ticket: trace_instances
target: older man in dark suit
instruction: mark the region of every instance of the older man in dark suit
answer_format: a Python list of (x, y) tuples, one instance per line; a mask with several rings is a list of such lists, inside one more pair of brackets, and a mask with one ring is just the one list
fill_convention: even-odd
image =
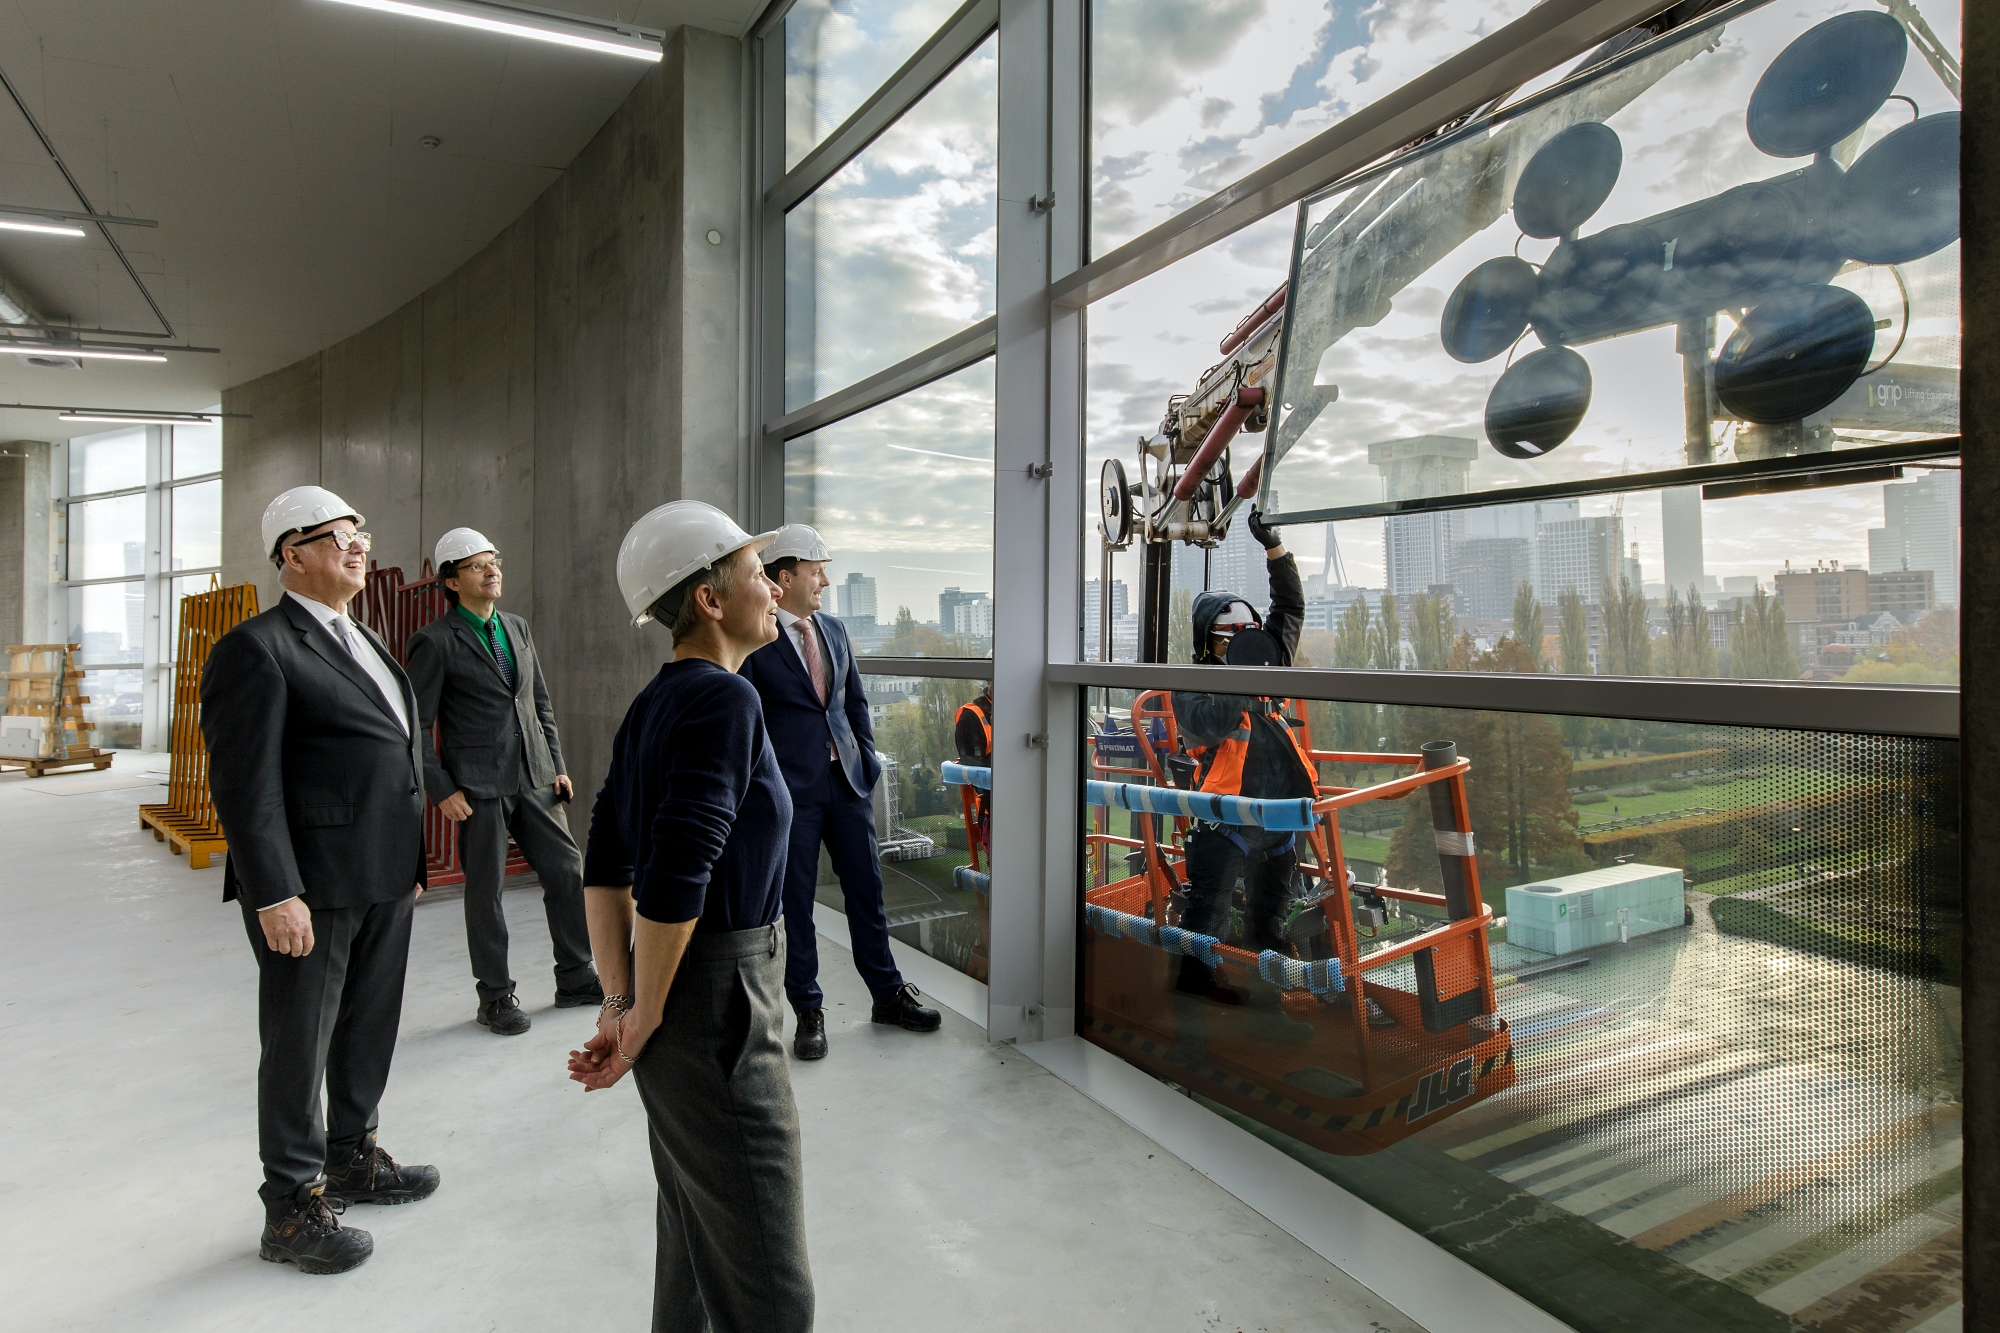
[[(528, 625), (521, 617), (496, 609), (503, 589), (502, 559), (493, 543), (473, 528), (455, 528), (442, 537), (435, 548), (436, 570), (452, 609), (412, 635), (406, 657), (426, 743), (426, 786), (442, 813), (458, 825), (468, 949), (480, 1002), (475, 1019), (498, 1036), (527, 1032), (531, 1021), (519, 1006), (508, 964), (508, 932), (501, 900), (510, 835), (540, 879), (554, 954), (556, 1008), (600, 1003), (604, 997), (593, 967), (584, 905), (581, 859), (562, 808), (574, 792), (563, 768), (555, 716)], [(432, 752), (428, 739), (433, 722), (439, 725), (440, 750)]]
[(937, 1011), (922, 1005), (916, 987), (903, 980), (890, 948), (871, 792), (883, 769), (875, 754), (868, 705), (849, 640), (839, 619), (820, 613), (830, 553), (812, 527), (794, 523), (781, 529), (764, 555), (766, 576), (778, 587), (779, 639), (753, 653), (740, 669), (761, 697), (769, 736), (794, 802), (784, 894), (787, 946), (786, 990), (798, 1017), (793, 1053), (805, 1060), (824, 1058), (827, 1049), (813, 916), (820, 850), (823, 841), (842, 889), (855, 965), (874, 997), (871, 1021), (920, 1032), (936, 1030), (942, 1022)]
[(414, 693), (380, 639), (347, 617), (346, 606), (364, 585), (370, 540), (357, 513), (329, 491), (311, 485), (281, 493), (262, 516), (263, 544), (286, 591), (275, 607), (235, 628), (215, 646), (202, 677), (201, 701), (212, 797), (229, 842), (224, 899), (239, 900), (260, 971), (258, 1119), (266, 1219), (259, 1256), (319, 1274), (358, 1267), (373, 1250), (369, 1233), (340, 1225), (330, 1204), (411, 1202), (436, 1191), (440, 1174), (431, 1166), (399, 1166), (376, 1142), (378, 1109), (397, 1039), (414, 902), (424, 886), (422, 765)]

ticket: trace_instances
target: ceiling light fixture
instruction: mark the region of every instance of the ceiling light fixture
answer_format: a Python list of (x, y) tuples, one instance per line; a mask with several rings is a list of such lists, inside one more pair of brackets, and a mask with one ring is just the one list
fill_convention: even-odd
[(81, 238), (86, 234), (82, 228), (68, 225), (49, 223), (39, 223), (0, 218), (0, 229)]
[(663, 32), (607, 22), (584, 16), (481, 0), (332, 0), (337, 3), (384, 12), (651, 62), (661, 61)]
[(213, 422), (213, 417), (197, 413), (88, 411), (65, 411), (58, 414), (58, 420), (67, 422), (153, 424), (171, 425), (182, 424), (208, 424)]
[(169, 359), (155, 350), (136, 347), (108, 347), (103, 345), (50, 342), (28, 342), (16, 340), (0, 340), (0, 351), (22, 356), (54, 356), (141, 362), (164, 363)]

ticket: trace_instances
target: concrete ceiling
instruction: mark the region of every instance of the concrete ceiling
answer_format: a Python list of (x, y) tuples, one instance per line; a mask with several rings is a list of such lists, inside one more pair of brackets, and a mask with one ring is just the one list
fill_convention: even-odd
[[(0, 403), (196, 410), (216, 404), (222, 389), (265, 374), (370, 325), (448, 274), (518, 216), (558, 175), (652, 66), (642, 62), (309, 0), (0, 0), (0, 62), (98, 212), (159, 220), (158, 229), (118, 227), (116, 236), (183, 344), (221, 348), (220, 354), (174, 353), (166, 365), (87, 361), (82, 369), (41, 369), (0, 354)], [(0, 231), (0, 281), (53, 322), (158, 333), (161, 326), (109, 247), (89, 228), (85, 240)], [(82, 207), (13, 104), (0, 93), (0, 203), (80, 211)], [(672, 31), (686, 24), (740, 36), (766, 0), (543, 0), (546, 6)], [(0, 410), (0, 439), (58, 439), (100, 428), (60, 424), (53, 413)]]

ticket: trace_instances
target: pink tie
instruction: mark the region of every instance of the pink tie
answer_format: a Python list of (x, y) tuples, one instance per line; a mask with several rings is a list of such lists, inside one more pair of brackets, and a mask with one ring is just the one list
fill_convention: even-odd
[(827, 699), (827, 683), (824, 665), (820, 656), (810, 621), (800, 620), (797, 625), (802, 653), (818, 699), (823, 705)]

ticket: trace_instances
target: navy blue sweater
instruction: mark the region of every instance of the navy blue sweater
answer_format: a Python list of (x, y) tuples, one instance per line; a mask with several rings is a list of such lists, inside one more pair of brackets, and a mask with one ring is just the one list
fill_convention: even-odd
[(704, 659), (665, 664), (632, 703), (615, 737), (611, 766), (595, 801), (585, 861), (585, 884), (604, 886), (631, 885), (638, 914), (659, 923), (698, 919), (697, 933), (751, 929), (775, 922), (781, 911), (792, 801), (767, 737), (758, 694), (748, 681)]

